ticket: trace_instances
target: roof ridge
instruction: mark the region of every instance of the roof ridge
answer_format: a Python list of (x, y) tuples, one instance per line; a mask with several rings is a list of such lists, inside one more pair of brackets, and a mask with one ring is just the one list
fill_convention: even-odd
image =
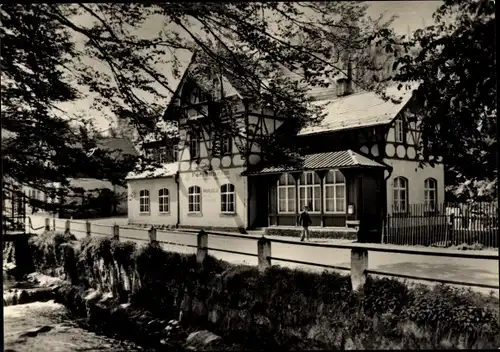
[(357, 157), (354, 152), (350, 149), (348, 149), (347, 152), (350, 156), (355, 164), (360, 164), (359, 159), (358, 161)]

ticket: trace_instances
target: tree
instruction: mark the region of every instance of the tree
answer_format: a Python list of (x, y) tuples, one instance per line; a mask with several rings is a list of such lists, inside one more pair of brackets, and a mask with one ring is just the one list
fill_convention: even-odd
[(406, 55), (398, 59), (399, 70), (394, 79), (403, 83), (414, 81), (420, 82), (416, 97), (422, 102), (422, 109), (418, 112), (422, 117), (423, 139), (422, 150), (425, 155), (441, 155), (447, 167), (446, 180), (450, 186), (450, 195), (472, 198), (480, 197), (496, 197), (496, 180), (497, 176), (496, 153), (497, 148), (496, 131), (496, 77), (495, 2), (490, 0), (473, 0), (463, 1), (447, 0), (434, 14), (435, 24), (415, 32), (412, 38), (405, 43), (406, 47), (418, 48), (418, 55)]
[[(346, 70), (339, 59), (360, 57), (366, 45), (375, 41), (381, 46), (390, 33), (385, 22), (365, 20), (366, 6), (358, 2), (287, 3), (279, 2), (249, 3), (166, 3), (110, 4), (104, 3), (82, 4), (1, 4), (0, 11), (2, 26), (2, 129), (13, 133), (3, 148), (2, 159), (5, 175), (19, 183), (44, 188), (50, 182), (60, 182), (65, 186), (67, 178), (85, 172), (103, 178), (117, 168), (107, 153), (92, 153), (95, 143), (91, 127), (82, 123), (82, 118), (59, 111), (59, 103), (75, 100), (82, 91), (77, 87), (85, 86), (95, 97), (95, 106), (112, 111), (118, 118), (130, 121), (142, 136), (157, 132), (167, 102), (174, 92), (170, 84), (173, 76), (179, 78), (182, 65), (177, 53), (181, 50), (195, 51), (199, 60), (211, 65), (197, 65), (197, 72), (232, 77), (243, 91), (249, 104), (274, 106), (277, 114), (287, 117), (287, 128), (262, 143), (269, 160), (285, 160), (296, 151), (287, 141), (286, 135), (321, 117), (317, 109), (312, 106), (306, 92), (307, 85), (329, 85), (335, 77)], [(226, 133), (242, 133), (234, 126), (219, 123), (217, 118), (209, 119), (213, 129)], [(301, 71), (302, 81), (298, 82), (279, 75), (277, 69), (284, 68)], [(141, 33), (145, 25), (150, 23), (155, 18), (159, 24), (157, 34)], [(178, 132), (172, 120), (166, 129), (174, 136)], [(230, 113), (229, 102), (223, 101), (222, 109)], [(359, 70), (370, 65), (359, 59)], [(367, 85), (367, 89), (376, 89), (376, 85)], [(171, 72), (164, 72), (167, 65)]]

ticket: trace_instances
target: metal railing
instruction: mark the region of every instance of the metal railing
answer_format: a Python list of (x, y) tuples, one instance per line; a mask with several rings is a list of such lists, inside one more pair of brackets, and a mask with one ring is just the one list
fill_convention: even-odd
[[(64, 220), (64, 226), (57, 226), (54, 218), (51, 226), (50, 218), (45, 220), (46, 230), (57, 229), (62, 229), (66, 232), (74, 232), (85, 233), (87, 237), (93, 234), (111, 237), (117, 240), (123, 239), (144, 242), (155, 242), (161, 244), (192, 248), (196, 248), (197, 260), (201, 265), (210, 251), (220, 252), (253, 257), (257, 257), (259, 270), (263, 271), (270, 267), (273, 261), (285, 262), (337, 270), (350, 271), (352, 285), (355, 290), (363, 286), (368, 275), (376, 275), (421, 281), (425, 281), (445, 284), (486, 288), (498, 290), (500, 286), (473, 282), (460, 281), (394, 273), (386, 271), (368, 269), (368, 252), (395, 253), (399, 254), (483, 260), (499, 260), (499, 255), (477, 252), (462, 252), (445, 250), (438, 248), (428, 248), (414, 249), (399, 247), (395, 245), (360, 243), (347, 243), (331, 244), (304, 242), (273, 238), (262, 236), (234, 234), (230, 233), (199, 230), (162, 230), (152, 227), (148, 229), (138, 227), (96, 224), (85, 221), (86, 230), (71, 230), (71, 220)], [(297, 246), (326, 248), (347, 250), (351, 250), (351, 267), (339, 266), (272, 256), (272, 243), (286, 244)], [(208, 237), (222, 237), (257, 241), (257, 253), (252, 253), (212, 247), (208, 245)], [(197, 237), (197, 245), (161, 240), (157, 239), (157, 232), (169, 234), (179, 234)], [(120, 235), (120, 229), (147, 232), (147, 237), (136, 237)], [(94, 226), (99, 227), (107, 227), (112, 229), (111, 233), (104, 233), (91, 230)]]

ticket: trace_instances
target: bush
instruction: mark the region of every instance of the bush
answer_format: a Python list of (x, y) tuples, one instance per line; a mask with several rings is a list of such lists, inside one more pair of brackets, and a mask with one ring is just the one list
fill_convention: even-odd
[[(498, 323), (498, 299), (467, 290), (442, 285), (431, 287), (420, 285), (410, 288), (397, 280), (368, 278), (362, 293), (353, 292), (349, 277), (332, 272), (314, 273), (273, 266), (262, 274), (254, 267), (228, 264), (208, 256), (202, 266), (196, 264), (196, 256), (166, 252), (157, 244), (148, 244), (139, 248), (132, 243), (123, 243), (107, 238), (85, 238), (76, 254), (77, 262), (74, 266), (83, 288), (93, 287), (113, 290), (117, 303), (129, 301), (132, 309), (143, 312), (153, 320), (166, 321), (183, 316), (181, 323), (187, 329), (208, 329), (222, 336), (230, 343), (237, 343), (253, 349), (271, 348), (294, 349), (342, 349), (497, 348), (500, 344), (500, 331)], [(75, 296), (86, 294), (83, 290), (74, 288), (68, 294), (72, 309), (82, 314), (82, 301)], [(124, 289), (116, 268), (123, 268), (132, 282), (136, 282), (127, 295), (120, 294)], [(63, 246), (61, 237), (52, 236), (52, 242), (47, 239), (32, 242), (41, 248)], [(59, 265), (68, 258), (63, 256), (45, 265)], [(93, 315), (98, 319), (102, 312), (95, 311)], [(100, 265), (110, 274), (103, 275)], [(108, 277), (115, 277), (111, 282)]]
[[(309, 236), (312, 238), (344, 239), (353, 240), (358, 240), (358, 235), (357, 231), (350, 230), (336, 229), (312, 230), (311, 228), (309, 231)], [(264, 234), (266, 236), (282, 236), (295, 237), (299, 238), (301, 235), (302, 228), (289, 228), (271, 227), (267, 227)]]

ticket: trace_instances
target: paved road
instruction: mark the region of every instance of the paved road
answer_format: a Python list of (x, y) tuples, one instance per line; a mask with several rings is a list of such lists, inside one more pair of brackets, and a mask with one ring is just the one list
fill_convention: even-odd
[[(494, 285), (498, 285), (499, 280), (498, 261), (492, 260), (439, 257), (377, 252), (370, 251), (368, 267), (373, 270), (378, 270), (400, 274)], [(280, 236), (275, 238), (295, 240), (297, 245), (272, 242), (272, 257), (346, 267), (350, 268), (350, 250), (302, 246), (297, 238), (287, 238)], [(257, 242), (253, 239), (243, 239), (218, 236), (210, 236), (208, 247), (257, 254)], [(192, 234), (158, 231), (157, 236), (158, 241), (174, 242), (180, 245), (163, 244), (164, 249), (184, 253), (195, 253), (196, 249), (183, 246), (182, 245), (196, 245), (196, 235)], [(127, 223), (127, 218), (118, 218), (114, 219), (100, 219), (92, 221), (92, 231), (104, 235), (111, 235), (113, 222), (123, 226)], [(209, 253), (219, 259), (240, 264), (257, 265), (257, 257), (213, 251)], [(147, 229), (127, 228), (120, 228), (120, 235), (122, 239), (134, 238), (140, 246), (148, 241)], [(323, 268), (274, 260), (273, 264), (295, 268), (299, 267), (306, 270), (323, 271)], [(72, 225), (73, 233), (78, 237), (84, 237), (85, 223), (81, 221)], [(348, 240), (318, 240), (311, 241), (330, 243), (348, 243)], [(487, 294), (492, 289), (472, 288)], [(484, 250), (480, 252), (497, 255), (498, 251)], [(58, 218), (56, 226), (63, 226), (64, 220)], [(449, 248), (444, 251), (454, 251)], [(498, 295), (498, 290), (493, 291)]]

